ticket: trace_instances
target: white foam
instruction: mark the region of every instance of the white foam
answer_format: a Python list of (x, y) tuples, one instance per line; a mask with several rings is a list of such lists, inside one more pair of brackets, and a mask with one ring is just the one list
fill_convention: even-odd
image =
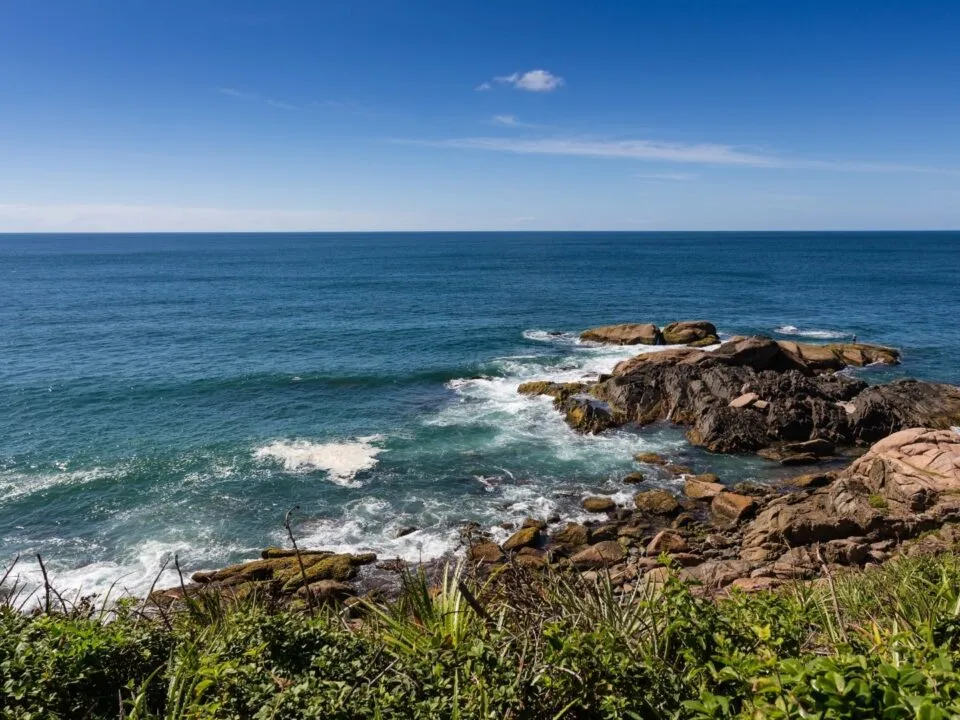
[(385, 450), (372, 444), (382, 440), (381, 436), (356, 437), (353, 442), (344, 442), (318, 443), (306, 440), (275, 441), (257, 449), (254, 453), (254, 459), (261, 461), (270, 460), (280, 462), (286, 471), (294, 473), (304, 473), (316, 471), (326, 471), (331, 482), (350, 487), (357, 487), (361, 484), (355, 480), (355, 476), (362, 471), (372, 469), (378, 462), (377, 456)]
[(82, 470), (64, 471), (65, 463), (56, 463), (61, 472), (50, 473), (29, 473), (16, 470), (0, 471), (0, 506), (23, 497), (59, 486), (70, 485), (81, 485), (116, 474), (116, 469), (97, 467)]
[(801, 329), (792, 325), (786, 325), (775, 328), (775, 332), (782, 335), (786, 335), (811, 338), (814, 339), (839, 339), (851, 337), (851, 334), (839, 331), (820, 329)]

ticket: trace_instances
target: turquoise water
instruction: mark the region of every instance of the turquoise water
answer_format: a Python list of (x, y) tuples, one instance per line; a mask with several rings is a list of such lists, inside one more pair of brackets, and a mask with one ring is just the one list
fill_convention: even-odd
[[(873, 382), (904, 374), (960, 384), (960, 233), (710, 234), (499, 234), (0, 236), (0, 539), (4, 556), (42, 552), (58, 585), (100, 592), (115, 581), (132, 591), (144, 590), (172, 552), (192, 571), (254, 556), (262, 546), (284, 542), (283, 513), (298, 504), (297, 530), (306, 545), (379, 552), (411, 559), (435, 557), (456, 545), (456, 527), (469, 519), (491, 528), (529, 515), (577, 517), (580, 497), (590, 492), (622, 492), (621, 476), (636, 468), (630, 457), (641, 449), (672, 453), (700, 470), (717, 469), (726, 481), (770, 477), (774, 470), (762, 461), (713, 457), (685, 446), (680, 432), (662, 427), (583, 438), (568, 430), (547, 399), (518, 397), (514, 389), (525, 378), (580, 378), (607, 370), (633, 350), (581, 346), (575, 333), (598, 323), (706, 318), (724, 333), (759, 333), (807, 339), (857, 338), (902, 348), (903, 367), (860, 371)], [(422, 529), (398, 540), (394, 535), (404, 525)]]

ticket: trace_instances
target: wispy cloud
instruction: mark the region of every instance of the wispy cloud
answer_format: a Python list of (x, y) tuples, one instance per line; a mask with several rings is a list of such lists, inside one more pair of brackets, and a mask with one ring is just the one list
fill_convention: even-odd
[(709, 143), (682, 143), (643, 139), (606, 139), (570, 137), (537, 138), (471, 137), (442, 140), (404, 141), (431, 147), (512, 153), (516, 154), (584, 157), (666, 162), (673, 163), (768, 168), (820, 169), (855, 172), (896, 173), (921, 173), (960, 176), (960, 169), (875, 162), (806, 159), (765, 153), (725, 144)]
[(509, 85), (517, 89), (533, 92), (550, 92), (566, 84), (564, 78), (557, 76), (546, 70), (540, 69), (535, 69), (523, 73), (515, 72), (508, 75), (494, 77), (492, 81), (486, 81), (476, 86), (475, 91), (487, 91), (492, 89), (493, 83)]
[(649, 173), (639, 174), (634, 177), (639, 179), (651, 182), (683, 182), (697, 179), (698, 175), (693, 173), (671, 172), (658, 172), (656, 173)]
[(243, 91), (229, 87), (221, 87), (216, 90), (223, 95), (244, 100), (260, 102), (274, 108), (285, 110), (300, 110), (300, 107), (274, 98), (264, 96), (256, 92)]
[(498, 115), (494, 115), (490, 120), (491, 124), (502, 127), (517, 128), (530, 128), (535, 127), (533, 124), (520, 121), (515, 115), (507, 114), (502, 114)]
[(686, 144), (644, 140), (603, 140), (559, 138), (524, 139), (491, 137), (476, 137), (433, 141), (418, 142), (427, 146), (528, 154), (613, 158), (690, 163), (754, 166), (759, 167), (779, 166), (781, 162), (778, 158), (742, 151), (728, 145), (710, 144)]

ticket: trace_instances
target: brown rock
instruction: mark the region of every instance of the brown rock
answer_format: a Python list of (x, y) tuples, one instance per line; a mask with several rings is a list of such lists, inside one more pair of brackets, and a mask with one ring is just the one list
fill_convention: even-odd
[(639, 453), (634, 456), (634, 459), (639, 462), (647, 464), (660, 465), (668, 465), (668, 460), (659, 454), (651, 452), (645, 452), (643, 453)]
[(625, 324), (602, 326), (589, 329), (581, 333), (581, 340), (621, 345), (634, 345), (638, 344), (651, 345), (660, 344), (662, 340), (659, 328), (653, 324), (648, 323), (644, 324)]
[(656, 535), (646, 548), (646, 555), (651, 556), (655, 556), (661, 553), (684, 553), (689, 551), (689, 545), (683, 536), (678, 533), (668, 530), (663, 530)]
[(508, 538), (502, 545), (502, 549), (507, 552), (517, 550), (523, 547), (535, 545), (540, 539), (541, 532), (538, 527), (526, 527), (520, 529)]
[(569, 562), (577, 569), (593, 569), (613, 565), (623, 560), (627, 556), (621, 545), (615, 541), (604, 541), (589, 546), (572, 557)]
[(615, 502), (610, 497), (603, 497), (595, 496), (583, 499), (582, 504), (583, 508), (589, 512), (600, 513), (607, 512), (614, 509), (616, 506)]
[(677, 476), (686, 475), (693, 475), (693, 470), (688, 466), (670, 463), (663, 468), (670, 473)]
[(504, 561), (504, 554), (498, 545), (492, 542), (483, 542), (472, 546), (469, 551), (469, 557), (472, 561), (487, 564), (494, 564)]
[(331, 603), (344, 600), (352, 595), (354, 591), (350, 585), (334, 580), (320, 580), (301, 587), (296, 592), (297, 597), (306, 598), (309, 594), (316, 601), (323, 603), (327, 602)]
[(568, 545), (574, 547), (584, 545), (588, 542), (589, 534), (588, 529), (581, 524), (575, 523), (568, 523), (565, 528), (555, 533), (552, 537), (553, 543)]
[(725, 486), (719, 483), (706, 481), (699, 479), (700, 475), (698, 478), (688, 478), (684, 484), (684, 493), (687, 497), (700, 500), (713, 498), (725, 490)]
[(812, 489), (824, 487), (834, 480), (835, 475), (829, 473), (809, 473), (789, 479), (786, 484), (801, 489)]
[(671, 553), (670, 556), (671, 561), (681, 567), (688, 568), (698, 566), (704, 562), (704, 558), (698, 554), (686, 552), (679, 552), (677, 553)]
[(544, 531), (547, 527), (547, 522), (534, 518), (526, 517), (522, 523), (521, 527), (525, 528), (534, 527)]
[(775, 588), (782, 584), (779, 579), (768, 577), (758, 577), (754, 578), (738, 578), (733, 581), (729, 587), (747, 593), (770, 590)]
[(795, 466), (812, 464), (817, 462), (819, 458), (815, 455), (810, 453), (804, 453), (800, 454), (793, 454), (784, 456), (780, 460), (781, 465), (788, 466)]
[(691, 576), (709, 588), (718, 588), (727, 586), (739, 578), (748, 576), (756, 566), (755, 564), (744, 560), (730, 559), (732, 560), (709, 560), (695, 567), (690, 570)]
[(823, 457), (833, 455), (836, 449), (834, 443), (818, 438), (806, 441), (786, 444), (783, 448), (786, 453), (793, 454), (811, 454), (817, 457)]
[(711, 509), (714, 514), (724, 519), (735, 523), (740, 521), (748, 516), (752, 513), (755, 507), (755, 500), (751, 497), (730, 492), (724, 491), (715, 496), (711, 503)]
[(684, 582), (688, 582), (694, 579), (689, 570), (682, 568), (675, 570), (665, 567), (658, 567), (648, 571), (643, 576), (641, 582), (644, 591), (648, 593), (659, 591), (666, 583), (670, 577), (675, 577)]
[(716, 327), (711, 323), (704, 321), (682, 321), (669, 324), (662, 331), (663, 343), (670, 345), (684, 345), (697, 344), (698, 346), (714, 344), (719, 342)]
[(623, 478), (623, 482), (626, 484), (640, 484), (645, 481), (645, 477), (643, 473), (639, 472), (632, 472)]
[(667, 516), (675, 514), (679, 511), (680, 505), (674, 496), (669, 491), (657, 489), (637, 493), (634, 497), (634, 503), (638, 510), (651, 514)]

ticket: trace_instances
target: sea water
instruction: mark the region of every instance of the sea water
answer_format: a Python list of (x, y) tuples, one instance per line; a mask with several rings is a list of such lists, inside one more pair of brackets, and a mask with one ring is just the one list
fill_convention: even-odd
[[(160, 584), (174, 583), (173, 554), (188, 572), (255, 557), (262, 547), (287, 542), (282, 520), (289, 509), (302, 547), (373, 551), (387, 558), (430, 559), (456, 549), (459, 527), (472, 520), (502, 538), (524, 517), (582, 519), (581, 500), (586, 494), (606, 493), (630, 502), (622, 477), (637, 468), (635, 452), (657, 451), (729, 482), (775, 478), (779, 467), (759, 459), (713, 456), (688, 446), (680, 430), (662, 425), (583, 436), (570, 431), (547, 398), (517, 395), (517, 384), (532, 379), (575, 380), (594, 378), (644, 348), (601, 347), (578, 341), (579, 331), (597, 324), (709, 319), (725, 334), (753, 333), (814, 342), (856, 339), (901, 348), (903, 366), (856, 371), (871, 383), (906, 375), (960, 384), (960, 233), (415, 233), (403, 234), (0, 235), (0, 565), (21, 554), (20, 575), (29, 584), (39, 581), (33, 555), (42, 554), (56, 586), (82, 592), (145, 591), (167, 562)], [(651, 484), (675, 488), (677, 481), (646, 467)]]

